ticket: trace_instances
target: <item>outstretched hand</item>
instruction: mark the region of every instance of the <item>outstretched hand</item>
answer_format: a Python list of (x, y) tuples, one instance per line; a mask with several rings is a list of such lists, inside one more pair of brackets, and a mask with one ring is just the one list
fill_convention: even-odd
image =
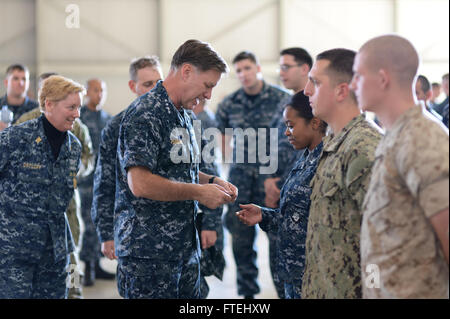
[(258, 206), (254, 204), (247, 204), (245, 205), (241, 204), (239, 205), (242, 210), (237, 212), (236, 213), (241, 222), (249, 226), (253, 226), (262, 221), (262, 212), (261, 207)]

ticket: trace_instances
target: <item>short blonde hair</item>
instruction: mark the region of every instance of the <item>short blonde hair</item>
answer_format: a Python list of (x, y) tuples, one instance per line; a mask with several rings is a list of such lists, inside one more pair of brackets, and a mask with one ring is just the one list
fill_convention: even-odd
[(69, 94), (74, 93), (80, 93), (85, 94), (85, 88), (80, 84), (70, 79), (58, 75), (54, 75), (49, 77), (43, 81), (41, 90), (39, 92), (39, 101), (41, 110), (45, 110), (45, 103), (48, 99), (48, 101), (57, 102), (62, 100), (66, 98)]

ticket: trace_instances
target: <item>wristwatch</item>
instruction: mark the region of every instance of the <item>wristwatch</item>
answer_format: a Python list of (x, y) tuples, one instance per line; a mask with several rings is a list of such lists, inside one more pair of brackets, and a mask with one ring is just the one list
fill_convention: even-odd
[(212, 176), (209, 180), (208, 184), (209, 182), (209, 184), (214, 183), (214, 180), (216, 176)]

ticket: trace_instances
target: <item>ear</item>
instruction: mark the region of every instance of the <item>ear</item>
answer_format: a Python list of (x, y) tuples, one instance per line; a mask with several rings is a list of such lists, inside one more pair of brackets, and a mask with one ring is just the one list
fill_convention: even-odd
[(189, 78), (194, 70), (192, 65), (188, 63), (184, 63), (186, 64), (183, 64), (180, 71), (181, 73), (181, 78), (185, 81)]
[(300, 67), (300, 68), (302, 75), (308, 75), (308, 74), (310, 70), (309, 65), (305, 63)]
[(433, 95), (432, 90), (429, 90), (426, 94), (426, 101), (429, 101), (432, 97), (432, 93)]
[(350, 92), (349, 84), (347, 83), (341, 83), (337, 85), (336, 90), (336, 98), (338, 102), (342, 102), (343, 101), (349, 96)]
[(136, 82), (133, 80), (129, 80), (128, 85), (131, 91), (136, 94)]
[(45, 101), (45, 108), (44, 112), (46, 113), (47, 112), (51, 112), (53, 109), (54, 103), (52, 101), (46, 100)]
[(261, 73), (261, 65), (259, 64), (257, 64), (257, 72), (260, 73)]
[(3, 82), (5, 87), (6, 89), (8, 85), (8, 80), (6, 79), (5, 78)]
[(390, 83), (390, 75), (386, 70), (382, 69), (380, 69), (378, 73), (379, 78), (379, 82), (381, 89), (386, 90)]
[(310, 124), (313, 130), (315, 130), (315, 131), (320, 129), (321, 120), (319, 118), (315, 117), (313, 117), (310, 122)]

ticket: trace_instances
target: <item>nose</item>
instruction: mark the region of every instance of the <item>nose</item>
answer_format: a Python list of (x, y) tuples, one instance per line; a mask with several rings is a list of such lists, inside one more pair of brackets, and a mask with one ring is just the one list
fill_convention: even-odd
[(291, 134), (291, 133), (288, 127), (286, 127), (286, 129), (284, 133), (288, 138)]
[(305, 87), (304, 91), (304, 95), (308, 96), (312, 96), (313, 94), (313, 88), (312, 84), (310, 80), (308, 80)]
[(80, 116), (80, 108), (76, 108), (74, 112), (74, 118), (79, 118)]
[(204, 98), (208, 100), (211, 99), (212, 92), (212, 88), (210, 89), (208, 89), (203, 95)]

